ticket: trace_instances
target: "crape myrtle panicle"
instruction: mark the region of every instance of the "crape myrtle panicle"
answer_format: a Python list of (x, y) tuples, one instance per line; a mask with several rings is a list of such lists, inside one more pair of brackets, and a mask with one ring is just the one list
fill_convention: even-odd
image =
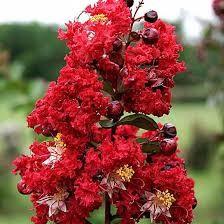
[[(20, 175), (21, 179), (17, 185), (18, 190), (21, 194), (29, 195), (34, 207), (35, 213), (31, 220), (37, 224), (45, 224), (50, 221), (54, 223), (67, 224), (80, 224), (91, 223), (89, 219), (93, 211), (105, 204), (105, 224), (109, 224), (117, 218), (123, 224), (134, 224), (146, 218), (152, 223), (177, 224), (188, 224), (192, 222), (194, 209), (197, 203), (194, 194), (194, 181), (188, 177), (183, 160), (179, 158), (178, 138), (175, 126), (171, 124), (158, 124), (147, 115), (161, 116), (169, 113), (171, 106), (171, 89), (174, 85), (173, 77), (185, 69), (184, 63), (177, 60), (182, 47), (177, 41), (174, 27), (158, 18), (157, 14), (153, 9), (140, 18), (136, 17), (138, 11), (144, 2), (140, 1), (135, 11), (132, 0), (100, 0), (93, 6), (89, 6), (83, 11), (89, 18), (81, 22), (79, 18), (66, 24), (66, 30), (59, 29), (59, 39), (64, 40), (69, 49), (69, 53), (65, 57), (66, 65), (61, 70), (57, 81), (51, 82), (45, 96), (37, 101), (34, 109), (27, 118), (28, 126), (33, 129), (36, 133), (45, 137), (45, 141), (41, 142), (35, 141), (30, 147), (30, 154), (19, 157), (13, 161), (15, 168), (13, 172)], [(141, 20), (145, 26), (140, 30), (134, 30), (134, 24)], [(115, 207), (115, 214), (111, 213), (111, 206)]]

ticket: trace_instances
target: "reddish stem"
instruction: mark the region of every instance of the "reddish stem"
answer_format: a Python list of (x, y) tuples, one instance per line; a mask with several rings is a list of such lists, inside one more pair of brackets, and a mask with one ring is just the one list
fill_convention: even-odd
[(135, 20), (135, 18), (139, 10), (144, 3), (144, 0), (142, 0), (138, 3), (140, 4), (138, 5), (135, 12), (133, 16), (133, 20)]
[(110, 221), (111, 215), (111, 210), (110, 199), (107, 193), (105, 193), (105, 224), (110, 224), (110, 222), (111, 220)]
[[(130, 34), (132, 32), (134, 23), (141, 18), (143, 17), (140, 17), (136, 19), (135, 18), (139, 10), (144, 3), (144, 0), (142, 0), (138, 3), (140, 4), (136, 7), (136, 10), (132, 18), (132, 21), (130, 29)], [(130, 35), (129, 33), (128, 39), (126, 44), (126, 48), (130, 45), (131, 41), (130, 40)]]

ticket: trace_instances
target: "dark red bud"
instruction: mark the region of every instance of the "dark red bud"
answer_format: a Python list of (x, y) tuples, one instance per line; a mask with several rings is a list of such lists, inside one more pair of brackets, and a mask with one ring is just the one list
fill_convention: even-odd
[(163, 131), (165, 137), (168, 138), (174, 138), (177, 134), (176, 127), (173, 125), (169, 123), (165, 123), (167, 124), (164, 124), (162, 131)]
[(118, 65), (122, 68), (124, 64), (124, 59), (121, 53), (119, 52), (113, 51), (109, 56), (110, 60)]
[(133, 31), (133, 32), (130, 33), (131, 42), (132, 41), (139, 41), (141, 37), (139, 33)]
[(116, 51), (120, 51), (122, 49), (123, 43), (120, 39), (118, 39), (114, 41), (113, 46), (113, 50)]
[(147, 12), (144, 16), (145, 21), (152, 23), (156, 22), (158, 18), (158, 15), (156, 11), (150, 10), (152, 11)]
[(112, 101), (107, 108), (107, 117), (112, 119), (116, 119), (115, 120), (120, 118), (123, 115), (124, 109), (122, 105), (119, 101)]
[(134, 3), (134, 0), (126, 0), (127, 5), (128, 7), (132, 7)]
[(159, 38), (159, 34), (157, 30), (153, 28), (148, 28), (150, 29), (146, 29), (142, 35), (143, 41), (147, 44), (156, 44), (158, 42)]
[(165, 140), (161, 141), (160, 145), (161, 149), (161, 152), (166, 155), (171, 155), (176, 152), (177, 147), (177, 143), (175, 139), (163, 139)]
[(32, 192), (27, 186), (23, 180), (20, 180), (18, 184), (17, 185), (18, 192), (24, 195), (27, 195), (32, 193)]
[(195, 209), (197, 206), (197, 200), (198, 199), (194, 198), (194, 204), (192, 205), (192, 209)]

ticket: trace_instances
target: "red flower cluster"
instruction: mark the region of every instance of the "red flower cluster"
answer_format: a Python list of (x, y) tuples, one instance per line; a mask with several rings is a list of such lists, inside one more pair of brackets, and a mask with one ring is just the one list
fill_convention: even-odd
[(62, 69), (59, 77), (57, 83), (54, 82), (50, 83), (49, 88), (44, 98), (37, 101), (35, 110), (27, 117), (29, 127), (32, 127), (39, 134), (43, 134), (47, 136), (53, 136), (57, 133), (69, 133), (74, 132), (78, 134), (86, 134), (91, 126), (100, 119), (100, 116), (105, 114), (105, 109), (108, 103), (108, 99), (101, 94), (102, 84), (98, 79), (97, 75), (95, 72), (85, 68), (72, 68), (67, 65)]
[(216, 15), (223, 21), (224, 19), (224, 1), (222, 0), (214, 0), (213, 3), (213, 8)]
[[(66, 58), (66, 65), (61, 71), (57, 82), (51, 82), (45, 96), (37, 102), (34, 111), (27, 117), (28, 125), (37, 133), (46, 136), (46, 141), (40, 143), (35, 141), (30, 147), (31, 154), (22, 156), (14, 161), (15, 168), (13, 173), (19, 173), (22, 179), (17, 186), (19, 192), (26, 195), (30, 194), (36, 213), (32, 220), (35, 224), (44, 224), (50, 221), (55, 223), (74, 224), (90, 223), (88, 219), (91, 212), (100, 207), (105, 199), (105, 223), (108, 224), (116, 218), (120, 218), (122, 224), (133, 224), (144, 218), (150, 218), (152, 223), (177, 224), (186, 224), (192, 222), (193, 214), (192, 210), (195, 206), (194, 185), (193, 180), (187, 177), (183, 160), (178, 157), (176, 130), (175, 126), (168, 124), (163, 125), (159, 124), (144, 114), (152, 114), (159, 116), (169, 113), (171, 97), (170, 90), (174, 85), (173, 77), (184, 69), (184, 63), (178, 62), (179, 52), (183, 49), (176, 41), (173, 27), (158, 19), (156, 11), (150, 11), (143, 17), (134, 19), (128, 6), (132, 6), (133, 1), (117, 0), (100, 1), (93, 7), (87, 7), (85, 12), (90, 18), (84, 22), (75, 21), (68, 23), (66, 31), (59, 30), (59, 38), (65, 39), (70, 51)], [(145, 18), (143, 31), (133, 31), (133, 23)], [(117, 209), (115, 215), (111, 214), (110, 207), (112, 203)], [(123, 116), (125, 110), (136, 114)], [(142, 128), (148, 132), (138, 131)], [(137, 9), (142, 5), (143, 0)]]
[(145, 23), (145, 30), (156, 30), (157, 34), (159, 37), (158, 41), (154, 44), (149, 44), (143, 40), (138, 42), (135, 46), (129, 46), (125, 54), (127, 73), (124, 77), (124, 88), (129, 90), (123, 95), (124, 99), (126, 111), (141, 112), (148, 114), (153, 114), (157, 116), (161, 116), (164, 114), (168, 114), (170, 109), (171, 94), (170, 90), (174, 85), (173, 78), (178, 72), (182, 72), (185, 68), (183, 62), (178, 62), (179, 53), (182, 49), (181, 45), (176, 43), (176, 37), (174, 34), (174, 27), (159, 20), (154, 23)]

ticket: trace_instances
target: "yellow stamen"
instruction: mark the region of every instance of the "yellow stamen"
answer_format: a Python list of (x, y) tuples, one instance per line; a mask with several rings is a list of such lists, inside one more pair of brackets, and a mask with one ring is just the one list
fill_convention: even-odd
[(167, 208), (168, 211), (172, 205), (172, 204), (177, 200), (175, 199), (173, 194), (170, 194), (168, 190), (162, 192), (158, 190), (156, 194), (157, 198), (159, 203)]
[(62, 134), (60, 133), (58, 133), (54, 139), (56, 146), (63, 147), (61, 148), (66, 147), (66, 145), (62, 140)]
[(133, 166), (130, 166), (126, 164), (127, 165), (125, 165), (116, 171), (116, 172), (124, 182), (130, 182), (132, 177), (133, 177), (133, 176), (135, 172), (132, 167)]
[(90, 19), (91, 22), (99, 22), (104, 23), (108, 21), (108, 19), (106, 15), (104, 14), (99, 14), (92, 16)]

